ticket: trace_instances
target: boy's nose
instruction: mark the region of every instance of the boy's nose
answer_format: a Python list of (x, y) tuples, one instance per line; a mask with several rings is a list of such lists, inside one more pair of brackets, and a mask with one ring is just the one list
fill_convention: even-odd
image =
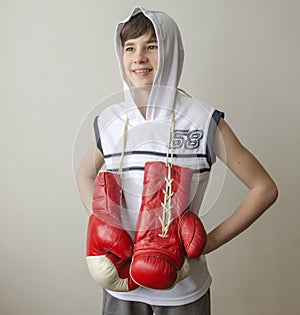
[(134, 61), (136, 63), (144, 63), (148, 61), (148, 58), (144, 51), (140, 51), (136, 53)]

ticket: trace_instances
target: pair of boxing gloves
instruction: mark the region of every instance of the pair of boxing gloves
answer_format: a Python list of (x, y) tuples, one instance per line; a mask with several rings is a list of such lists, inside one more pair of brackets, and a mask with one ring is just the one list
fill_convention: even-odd
[(206, 243), (207, 236), (204, 228), (198, 216), (188, 210), (189, 191), (193, 170), (160, 162), (147, 162), (145, 165), (143, 195), (135, 233), (134, 245), (130, 236), (121, 223), (120, 191), (121, 187), (120, 177), (116, 173), (106, 172), (99, 172), (94, 184), (93, 201), (93, 213), (89, 219), (87, 235), (87, 266), (92, 277), (101, 287), (114, 291), (130, 291), (140, 286), (163, 290), (172, 288), (178, 282), (187, 277), (190, 271), (190, 266), (186, 258), (196, 258), (200, 256)]

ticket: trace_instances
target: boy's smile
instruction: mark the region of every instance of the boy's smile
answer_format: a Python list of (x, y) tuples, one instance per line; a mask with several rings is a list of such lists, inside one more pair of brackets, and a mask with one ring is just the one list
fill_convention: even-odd
[(150, 33), (147, 33), (137, 38), (127, 40), (124, 44), (123, 65), (126, 75), (134, 87), (145, 87), (153, 84), (154, 79), (158, 68), (158, 44), (156, 38), (151, 37)]

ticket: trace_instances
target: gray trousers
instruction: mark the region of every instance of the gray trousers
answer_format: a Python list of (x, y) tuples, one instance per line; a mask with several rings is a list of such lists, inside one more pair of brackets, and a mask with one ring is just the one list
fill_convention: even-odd
[(103, 290), (103, 298), (102, 315), (153, 315), (154, 312), (157, 315), (180, 315), (184, 314), (193, 315), (210, 315), (210, 290), (203, 296), (198, 300), (192, 303), (180, 306), (155, 306), (140, 302), (136, 302), (121, 300), (116, 298), (112, 296), (105, 290)]

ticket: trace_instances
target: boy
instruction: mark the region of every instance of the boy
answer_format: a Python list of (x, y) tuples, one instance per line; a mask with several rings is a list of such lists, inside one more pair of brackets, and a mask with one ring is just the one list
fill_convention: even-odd
[[(201, 257), (197, 259), (190, 259), (191, 270), (189, 275), (168, 290), (158, 290), (135, 285), (129, 275), (129, 282), (134, 285), (126, 292), (118, 292), (111, 290), (103, 290), (103, 314), (153, 314), (159, 315), (170, 314), (210, 314), (210, 306), (209, 289), (211, 282), (204, 255), (216, 249), (236, 236), (252, 224), (277, 198), (277, 188), (273, 181), (253, 155), (240, 143), (224, 119), (224, 114), (207, 105), (196, 101), (177, 90), (183, 63), (183, 49), (179, 31), (174, 21), (164, 13), (135, 8), (130, 16), (124, 21), (118, 24), (116, 32), (116, 47), (120, 70), (123, 81), (125, 101), (111, 106), (98, 115), (95, 120), (95, 134), (78, 170), (78, 185), (82, 200), (89, 211), (92, 207), (92, 194), (95, 177), (104, 163), (109, 172), (118, 172), (121, 176), (121, 184), (126, 206), (122, 211), (122, 223), (126, 231), (138, 230), (139, 209), (144, 202), (143, 191), (146, 162), (151, 161), (164, 162), (192, 169), (193, 173), (191, 187), (186, 192), (189, 197), (191, 212), (199, 210), (209, 176), (209, 172), (217, 156), (250, 189), (245, 199), (229, 218), (208, 233), (205, 247)], [(134, 242), (134, 232), (131, 238)]]

